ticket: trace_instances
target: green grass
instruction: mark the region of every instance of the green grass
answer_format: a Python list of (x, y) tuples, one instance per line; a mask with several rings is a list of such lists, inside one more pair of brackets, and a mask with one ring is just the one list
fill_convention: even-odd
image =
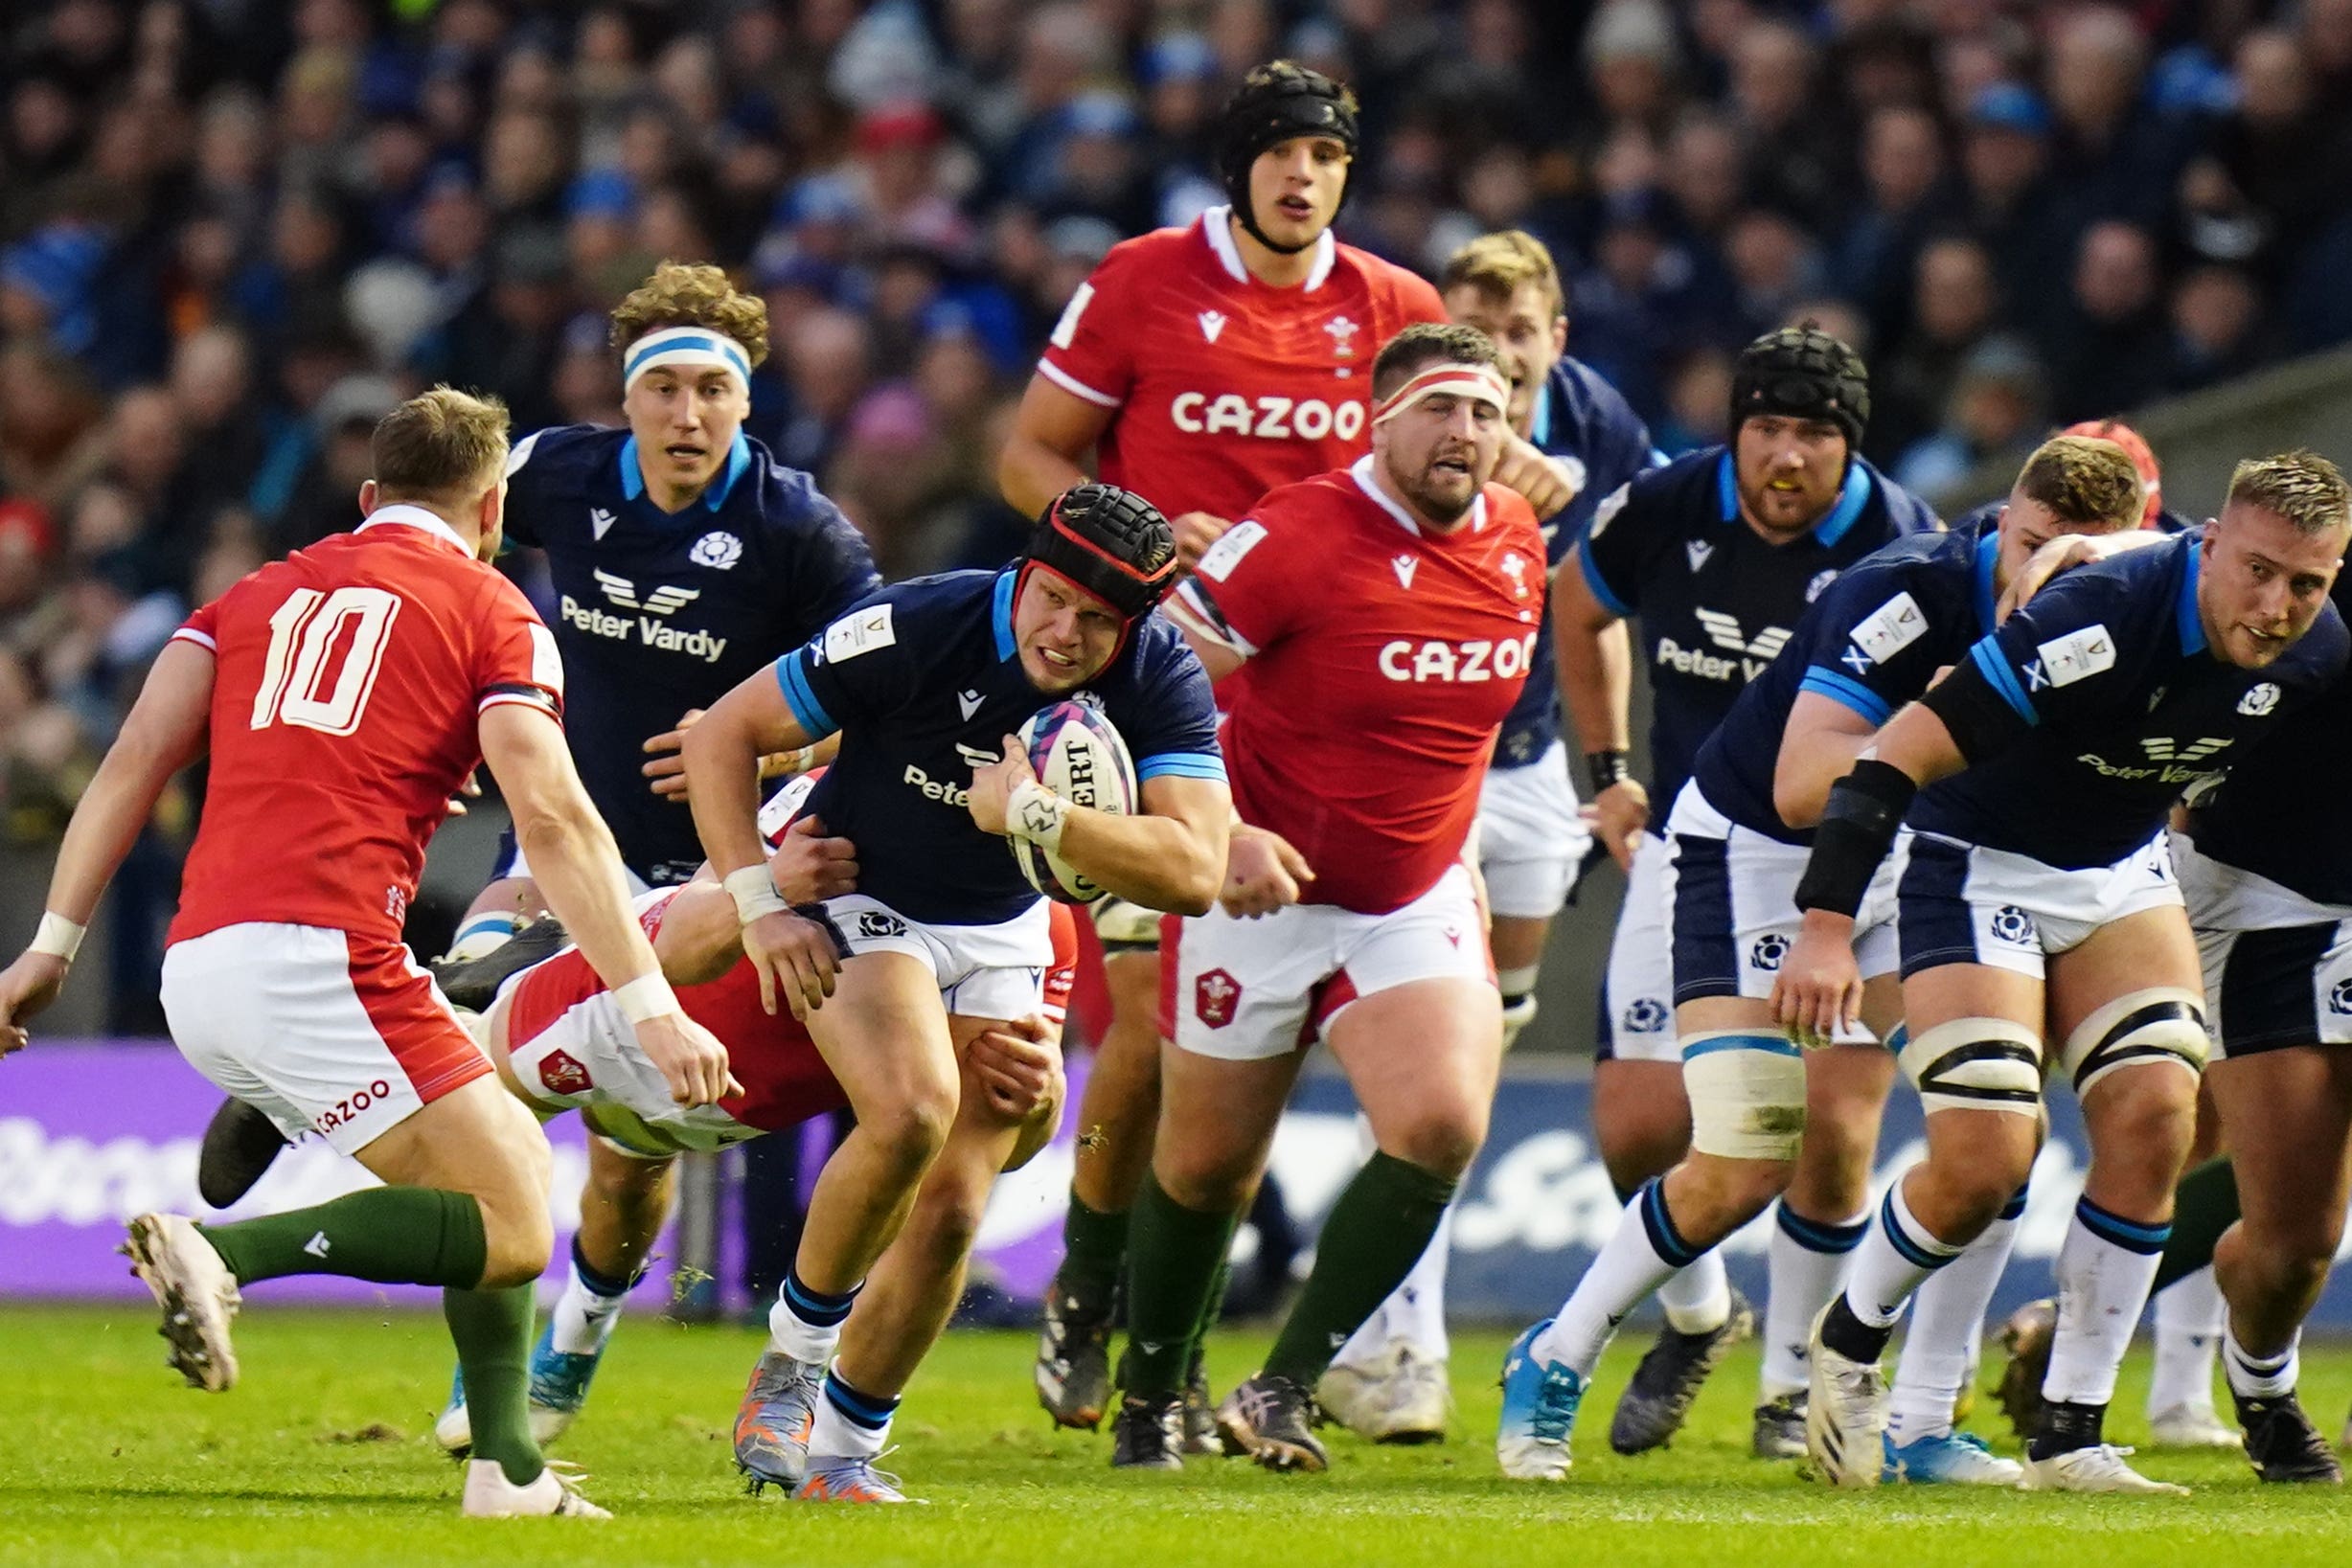
[[(243, 1384), (217, 1398), (178, 1387), (144, 1310), (0, 1307), (0, 1370), (8, 1377), (10, 1442), (0, 1456), (0, 1563), (566, 1564), (1055, 1565), (1144, 1568), (1214, 1561), (1222, 1565), (1423, 1564), (1864, 1563), (1892, 1568), (1991, 1565), (2341, 1561), (2352, 1547), (2352, 1511), (2341, 1490), (2262, 1488), (2228, 1456), (2144, 1455), (2150, 1471), (2198, 1488), (2190, 1500), (2116, 1500), (1892, 1488), (1842, 1497), (1746, 1457), (1753, 1355), (1720, 1372), (1672, 1451), (1630, 1462), (1606, 1452), (1606, 1419), (1637, 1347), (1618, 1350), (1603, 1372), (1567, 1484), (1510, 1485), (1496, 1477), (1490, 1448), (1500, 1336), (1466, 1334), (1455, 1350), (1460, 1412), (1451, 1442), (1432, 1449), (1377, 1449), (1339, 1435), (1330, 1475), (1270, 1476), (1236, 1461), (1197, 1460), (1182, 1475), (1113, 1475), (1103, 1438), (1050, 1431), (1028, 1392), (1026, 1335), (957, 1333), (934, 1356), (898, 1427), (895, 1464), (930, 1508), (831, 1509), (746, 1499), (735, 1480), (724, 1432), (758, 1342), (740, 1329), (684, 1329), (642, 1316), (627, 1325), (565, 1454), (594, 1472), (589, 1493), (619, 1515), (610, 1525), (459, 1520), (454, 1471), (429, 1445), (429, 1426), (448, 1375), (447, 1349), (432, 1315), (272, 1311), (264, 1298), (240, 1322)], [(2325, 1347), (2306, 1355), (2306, 1398), (2330, 1429), (2352, 1395), (2352, 1352)], [(2135, 1361), (2117, 1404), (2117, 1439), (2137, 1437), (2144, 1363)], [(1238, 1335), (1218, 1344), (1212, 1365), (1229, 1377), (1264, 1342)], [(398, 1433), (352, 1441), (376, 1422)]]

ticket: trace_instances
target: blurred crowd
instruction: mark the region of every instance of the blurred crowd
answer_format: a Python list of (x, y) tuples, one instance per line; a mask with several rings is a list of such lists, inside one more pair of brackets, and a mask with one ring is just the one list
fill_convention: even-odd
[(445, 0), (16, 0), (0, 22), (0, 835), (54, 833), (138, 672), (185, 611), (266, 557), (352, 524), (373, 420), (409, 389), (440, 379), (502, 395), (522, 430), (567, 420), (618, 421), (618, 375), (601, 314), (662, 257), (720, 261), (767, 298), (774, 353), (757, 376), (751, 433), (823, 481), (896, 576), (1002, 558), (1019, 527), (995, 499), (992, 462), (1038, 344), (1077, 283), (1115, 240), (1215, 203), (1209, 129), (1227, 88), (1250, 63), (1287, 54), (1354, 84), (1367, 134), (1340, 227), (1348, 239), (1427, 271), (1476, 232), (1521, 225), (1548, 239), (1571, 273), (1571, 349), (1615, 380), (1671, 449), (1721, 436), (1731, 351), (1760, 329), (1810, 314), (1864, 349), (1877, 385), (1869, 454), (1933, 495), (2062, 421), (2123, 410), (2351, 337), (2352, 0), (2146, 0), (2129, 7), (1976, 0), (639, 0), (582, 5)]

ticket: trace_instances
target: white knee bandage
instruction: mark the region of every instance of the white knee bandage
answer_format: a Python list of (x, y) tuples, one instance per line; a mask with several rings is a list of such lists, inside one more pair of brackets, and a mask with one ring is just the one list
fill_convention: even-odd
[(1522, 1031), (1534, 1020), (1539, 1011), (1539, 1002), (1536, 996), (1527, 994), (1501, 1009), (1502, 1047), (1505, 1052), (1510, 1051)]
[(1681, 1036), (1684, 1084), (1691, 1107), (1693, 1150), (1724, 1158), (1782, 1162), (1795, 1159), (1805, 1125), (1806, 1080), (1801, 1051), (1785, 1036), (1762, 1031), (1714, 1031)]
[(1978, 1017), (1951, 1020), (1907, 1039), (1898, 1056), (1901, 1067), (1918, 1090), (1926, 1112), (1960, 1109), (2004, 1111), (2039, 1118), (2042, 1108), (2041, 1040), (2030, 1027), (2008, 1019)]
[(2093, 1012), (2068, 1036), (2060, 1063), (2072, 1079), (2078, 1097), (2108, 1073), (2121, 1068), (2168, 1063), (2183, 1066), (2194, 1075), (2201, 1074), (2210, 1047), (2200, 991), (2181, 988), (2150, 988), (2123, 995)]

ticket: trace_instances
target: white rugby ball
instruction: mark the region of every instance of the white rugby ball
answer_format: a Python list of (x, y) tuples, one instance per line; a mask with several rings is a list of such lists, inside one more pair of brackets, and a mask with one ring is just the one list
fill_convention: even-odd
[[(1133, 762), (1122, 737), (1097, 706), (1066, 699), (1041, 710), (1021, 726), (1018, 737), (1039, 782), (1070, 803), (1112, 814), (1131, 814), (1136, 810), (1138, 790)], [(1105, 897), (1107, 890), (1028, 840), (1014, 838), (1009, 841), (1025, 878), (1045, 897), (1064, 903), (1086, 904)]]

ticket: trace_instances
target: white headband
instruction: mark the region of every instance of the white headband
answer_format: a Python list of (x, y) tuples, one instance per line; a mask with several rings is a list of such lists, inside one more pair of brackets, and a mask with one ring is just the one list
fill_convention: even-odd
[(1435, 395), (1448, 395), (1490, 402), (1500, 416), (1508, 411), (1508, 385), (1494, 366), (1450, 363), (1435, 364), (1420, 372), (1381, 403), (1372, 418), (1375, 424), (1384, 422), (1424, 398)]
[(663, 366), (681, 365), (730, 370), (748, 390), (750, 368), (744, 350), (731, 338), (701, 327), (673, 327), (649, 333), (632, 343), (624, 354), (624, 394), (648, 370)]

